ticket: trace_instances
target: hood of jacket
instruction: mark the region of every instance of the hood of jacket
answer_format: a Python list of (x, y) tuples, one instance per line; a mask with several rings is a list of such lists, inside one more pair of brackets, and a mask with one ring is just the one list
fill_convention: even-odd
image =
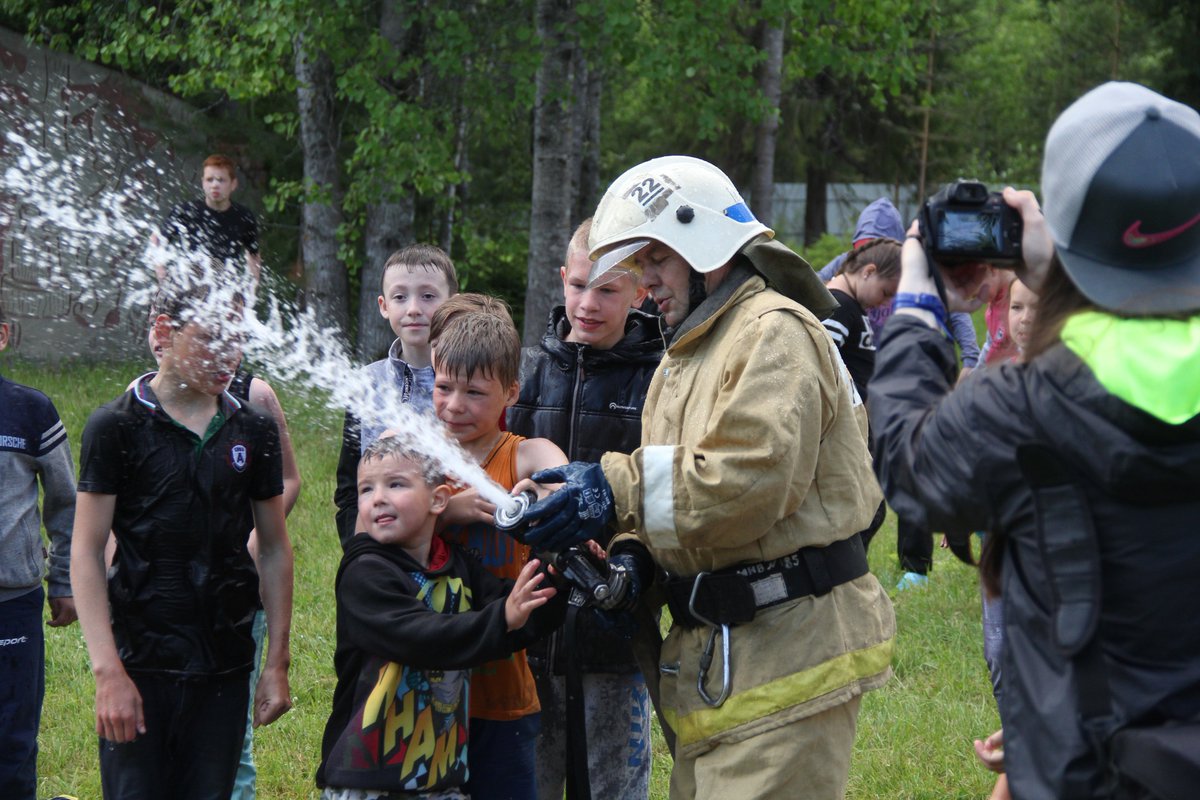
[(383, 544), (373, 539), (366, 533), (359, 533), (352, 537), (346, 546), (338, 573), (339, 577), (346, 564), (367, 554), (373, 554), (390, 560), (408, 573), (418, 572), (430, 576), (436, 576), (451, 569), (453, 560), (449, 551), (449, 545), (435, 533), (431, 540), (431, 565), (427, 567), (420, 564), (399, 546)]
[[(1031, 371), (1027, 385), (1029, 407), (1036, 410), (1038, 436), (1066, 455), (1072, 463), (1113, 498), (1132, 504), (1169, 502), (1192, 496), (1200, 482), (1200, 414), (1177, 424), (1163, 420), (1148, 408), (1141, 408), (1113, 391), (1113, 368), (1123, 360), (1120, 355), (1099, 373), (1066, 344), (1056, 346), (1025, 367)], [(1171, 380), (1172, 370), (1163, 370), (1157, 386), (1140, 386), (1145, 395), (1178, 393), (1180, 386)], [(1129, 372), (1142, 380), (1152, 380), (1132, 352), (1124, 355)], [(1200, 362), (1199, 349), (1186, 363), (1193, 366)]]
[(879, 198), (868, 205), (860, 214), (852, 241), (857, 242), (863, 239), (869, 239), (883, 237), (899, 240), (903, 240), (905, 235), (905, 227), (899, 211), (891, 201), (886, 198)]

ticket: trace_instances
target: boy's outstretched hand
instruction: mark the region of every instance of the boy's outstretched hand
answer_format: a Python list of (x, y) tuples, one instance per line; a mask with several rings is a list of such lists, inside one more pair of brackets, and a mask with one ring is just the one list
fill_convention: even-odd
[(535, 609), (543, 605), (556, 595), (555, 587), (538, 588), (546, 576), (538, 570), (541, 562), (537, 559), (531, 559), (522, 569), (505, 603), (505, 617), (508, 631), (513, 631), (524, 626)]
[(268, 666), (263, 667), (254, 695), (254, 714), (253, 723), (254, 727), (271, 724), (289, 710), (292, 706), (287, 672), (286, 668)]

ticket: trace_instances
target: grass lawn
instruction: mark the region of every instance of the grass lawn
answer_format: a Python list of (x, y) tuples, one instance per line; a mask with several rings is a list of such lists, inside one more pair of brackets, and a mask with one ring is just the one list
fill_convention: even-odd
[[(979, 596), (974, 572), (957, 562), (947, 551), (935, 550), (936, 563), (928, 589), (893, 594), (898, 624), (894, 679), (883, 689), (867, 695), (863, 703), (848, 795), (854, 798), (983, 798), (991, 788), (991, 775), (974, 762), (970, 740), (990, 733), (998, 724), (981, 651)], [(288, 522), (296, 558), (291, 680), (294, 710), (255, 736), (261, 798), (309, 798), (317, 795), (312, 778), (319, 760), (319, 743), (335, 684), (333, 669), (334, 629), (333, 581), (340, 554), (331, 505), (342, 415), (324, 409), (316, 398), (276, 385), (288, 415), (304, 482), (301, 497)], [(76, 624), (67, 629), (47, 629), (47, 688), (40, 741), (40, 797), (66, 793), (87, 800), (101, 797), (94, 730), (92, 679), (80, 630)], [(69, 430), (72, 449), (78, 458), (80, 433), (91, 409), (119, 395), (141, 367), (135, 365), (113, 366), (74, 362), (52, 369), (4, 359), (0, 367), (8, 378), (43, 389), (54, 400)], [(893, 587), (900, 576), (895, 557), (895, 520), (891, 517), (871, 547), (871, 566), (885, 586)], [(666, 798), (670, 760), (656, 732), (653, 798)]]

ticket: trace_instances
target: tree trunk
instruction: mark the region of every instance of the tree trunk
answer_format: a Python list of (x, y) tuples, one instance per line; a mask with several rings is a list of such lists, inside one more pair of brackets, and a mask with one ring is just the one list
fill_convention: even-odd
[(760, 46), (767, 55), (760, 76), (760, 90), (771, 108), (757, 125), (755, 148), (756, 158), (751, 193), (753, 208), (756, 217), (769, 227), (773, 227), (773, 197), (776, 142), (779, 126), (784, 35), (784, 28), (781, 21), (778, 25), (764, 24)]
[[(446, 206), (439, 227), (439, 237), (440, 247), (449, 254), (452, 250), (454, 238), (454, 228), (461, 204), (465, 199), (464, 194), (466, 182), (448, 184), (446, 191)], [(468, 120), (468, 113), (460, 97), (456, 113), (454, 166), (459, 173), (465, 175), (469, 169), (467, 148)]]
[(926, 197), (926, 183), (928, 167), (928, 154), (930, 138), (930, 132), (931, 110), (933, 102), (934, 58), (936, 46), (936, 24), (930, 27), (929, 48), (927, 58), (927, 69), (922, 117), (922, 129), (920, 142), (918, 187), (917, 200), (923, 202)]
[(396, 202), (374, 204), (368, 207), (364, 234), (365, 260), (362, 268), (357, 319), (358, 333), (356, 356), (363, 364), (382, 358), (395, 337), (389, 324), (379, 313), (376, 298), (380, 295), (385, 262), (392, 252), (414, 241), (414, 203), (409, 197)]
[(571, 36), (572, 0), (538, 0), (536, 6), (536, 27), (542, 46), (542, 60), (537, 72), (533, 140), (533, 169), (527, 281), (523, 340), (530, 346), (540, 338), (550, 308), (560, 299), (560, 284), (555, 267), (561, 265), (571, 233), (571, 214), (575, 204), (573, 185), (578, 174), (579, 152), (573, 148), (572, 115), (574, 44)]
[(592, 215), (600, 198), (600, 154), (601, 104), (603, 89), (602, 71), (598, 65), (599, 58), (586, 63), (584, 89), (580, 98), (581, 112), (577, 115), (581, 124), (578, 191), (575, 210), (572, 216), (573, 227)]
[[(390, 190), (394, 188), (400, 193), (397, 199), (368, 206), (364, 231), (365, 259), (360, 275), (361, 279), (358, 296), (356, 357), (365, 363), (382, 357), (395, 337), (387, 321), (379, 314), (376, 299), (380, 295), (384, 264), (392, 252), (414, 241), (415, 200), (410, 189), (383, 186), (378, 190), (384, 197), (392, 194)], [(404, 18), (396, 0), (388, 0), (381, 5), (380, 34), (394, 48), (401, 51), (404, 47)]]
[(334, 94), (332, 66), (328, 58), (321, 52), (307, 52), (303, 34), (297, 34), (295, 41), (295, 72), (297, 83), (298, 108), (306, 190), (302, 213), (301, 254), (304, 267), (307, 303), (321, 322), (345, 333), (348, 326), (348, 281), (346, 267), (338, 258), (337, 230), (342, 218), (340, 210), (340, 179), (337, 155), (337, 131), (333, 102)]
[(811, 160), (806, 170), (806, 190), (804, 236), (805, 247), (811, 246), (827, 231), (827, 216), (826, 212), (827, 200), (828, 172), (823, 163)]

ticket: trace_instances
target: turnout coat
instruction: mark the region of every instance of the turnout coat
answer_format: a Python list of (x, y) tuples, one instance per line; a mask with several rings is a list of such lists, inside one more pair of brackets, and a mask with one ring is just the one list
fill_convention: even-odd
[[(740, 260), (722, 283), (680, 326), (652, 380), (643, 412), (642, 446), (629, 455), (607, 452), (600, 462), (615, 497), (618, 530), (633, 530), (661, 568), (674, 577), (785, 557), (806, 546), (824, 546), (855, 535), (869, 524), (881, 499), (865, 442), (865, 414), (831, 339), (815, 315), (775, 291)], [(738, 741), (820, 712), (883, 684), (889, 676), (895, 621), (890, 603), (875, 577), (868, 573), (819, 597), (804, 596), (758, 612), (755, 620), (731, 629), (732, 694), (720, 708), (707, 707), (697, 692), (698, 662), (710, 631), (673, 626), (662, 648), (661, 701), (683, 754), (698, 754), (723, 741)], [(719, 649), (706, 683), (710, 696), (718, 695), (723, 675)]]

